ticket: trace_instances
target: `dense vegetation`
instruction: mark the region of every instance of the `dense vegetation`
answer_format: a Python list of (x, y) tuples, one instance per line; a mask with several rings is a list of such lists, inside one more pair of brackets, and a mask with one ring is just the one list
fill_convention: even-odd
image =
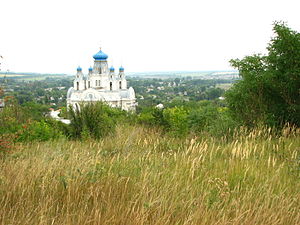
[(264, 56), (258, 55), (248, 56), (241, 60), (232, 60), (231, 62), (234, 67), (238, 68), (243, 79), (236, 83), (232, 89), (226, 94), (228, 105), (235, 117), (247, 125), (255, 126), (258, 123), (263, 123), (272, 126), (281, 126), (287, 123), (293, 124), (300, 127), (300, 33), (291, 30), (284, 23), (275, 23), (274, 28), (275, 36), (267, 46), (268, 54)]
[[(300, 224), (300, 218), (300, 157), (300, 84), (300, 34), (280, 23), (274, 23), (275, 36), (268, 46), (269, 53), (265, 56), (257, 55), (231, 61), (232, 65), (238, 67), (241, 77), (228, 92), (218, 87), (235, 82), (226, 80), (205, 80), (185, 78), (143, 79), (132, 78), (128, 81), (136, 89), (139, 105), (135, 113), (128, 113), (101, 103), (81, 105), (81, 110), (64, 108), (66, 91), (71, 84), (70, 79), (51, 79), (27, 82), (12, 80), (7, 81), (4, 91), (0, 89), (0, 98), (4, 97), (6, 105), (0, 112), (0, 215), (0, 224), (176, 224)], [(49, 107), (62, 109), (61, 114), (71, 120), (71, 124), (67, 125), (47, 117)], [(226, 100), (220, 99), (225, 92)], [(156, 107), (161, 102), (165, 107)]]
[(33, 102), (49, 106), (56, 108), (60, 107), (65, 106), (67, 89), (71, 86), (72, 82), (70, 78), (65, 77), (63, 78), (47, 78), (44, 80), (31, 80), (27, 81), (22, 79), (12, 79), (4, 78), (0, 79), (0, 85), (3, 86), (5, 96), (13, 96), (17, 100), (19, 104), (23, 105), (24, 103)]
[[(128, 78), (129, 85), (134, 87), (139, 105), (138, 112), (142, 110), (142, 108), (152, 106), (161, 103), (165, 104), (173, 101), (178, 102), (208, 100), (216, 99), (224, 94), (224, 89), (220, 88), (223, 84), (226, 87), (230, 86), (235, 80), (222, 79), (214, 80), (215, 79), (205, 80), (197, 78), (193, 79), (188, 77), (186, 78), (177, 78), (159, 79), (155, 78), (151, 79), (139, 78)], [(44, 80), (30, 80), (16, 79), (0, 78), (0, 86), (4, 86), (4, 92), (5, 96), (14, 96), (18, 102), (21, 105), (27, 102), (33, 101), (37, 103), (47, 105), (56, 109), (65, 106), (67, 90), (73, 85), (72, 82), (73, 77), (64, 77), (62, 78), (47, 78)]]
[[(68, 138), (82, 138), (87, 136), (97, 138), (102, 137), (103, 133), (107, 134), (112, 132), (116, 123), (144, 124), (151, 126), (158, 126), (166, 132), (175, 136), (185, 136), (191, 133), (198, 133), (205, 130), (215, 134), (213, 135), (223, 135), (227, 128), (223, 126), (224, 122), (231, 128), (236, 124), (230, 117), (225, 107), (225, 101), (217, 99), (224, 94), (225, 90), (220, 88), (224, 84), (227, 88), (234, 80), (211, 80), (193, 79), (189, 77), (186, 78), (151, 79), (137, 78), (132, 78), (128, 79), (129, 85), (135, 87), (138, 104), (137, 110), (135, 114), (129, 114), (116, 109), (112, 109), (100, 103), (96, 106), (88, 105), (89, 109), (84, 109), (80, 112), (67, 111), (65, 106), (67, 89), (72, 85), (71, 78), (56, 79), (50, 78), (43, 80), (31, 81), (6, 79), (4, 85), (4, 98), (7, 103), (1, 117), (3, 118), (2, 127), (0, 134), (12, 133), (11, 137), (16, 137), (11, 141), (31, 141), (35, 138), (38, 140), (47, 140), (60, 137), (63, 135)], [(57, 123), (49, 118), (40, 116), (47, 114), (49, 107), (56, 109), (61, 109), (61, 116), (72, 119), (73, 123), (69, 126)], [(23, 135), (25, 126), (27, 134), (35, 131), (34, 125), (40, 126), (40, 122), (59, 135), (47, 135), (43, 137), (43, 132), (38, 133), (41, 137), (34, 135), (27, 135), (32, 138), (15, 138)], [(18, 117), (13, 117), (14, 123), (9, 123), (5, 116), (18, 114)], [(154, 107), (158, 104), (163, 104), (165, 108), (160, 110)], [(29, 111), (34, 115), (30, 118)], [(15, 125), (13, 129), (6, 127), (12, 127)], [(110, 131), (105, 131), (107, 127)], [(105, 116), (101, 118), (100, 114)], [(100, 112), (96, 108), (101, 109)], [(90, 125), (94, 125), (93, 129)]]

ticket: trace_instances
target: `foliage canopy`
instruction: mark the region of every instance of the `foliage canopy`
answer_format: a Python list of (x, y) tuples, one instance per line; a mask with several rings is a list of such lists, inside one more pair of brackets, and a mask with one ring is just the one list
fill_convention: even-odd
[(285, 23), (279, 22), (275, 22), (273, 28), (275, 35), (271, 40), (267, 47), (268, 55), (261, 55), (257, 54), (240, 59), (230, 60), (232, 66), (238, 69), (242, 80), (238, 81), (226, 94), (228, 105), (234, 117), (249, 126), (253, 126), (258, 123), (262, 123), (272, 126), (281, 126), (286, 123), (289, 123), (300, 127), (300, 34), (287, 27)]

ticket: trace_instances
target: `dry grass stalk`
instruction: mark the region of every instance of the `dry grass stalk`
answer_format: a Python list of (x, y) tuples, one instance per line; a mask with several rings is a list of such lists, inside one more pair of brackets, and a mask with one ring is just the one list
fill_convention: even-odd
[(78, 142), (61, 140), (56, 142), (22, 144), (13, 152), (1, 161), (0, 184), (0, 224), (40, 225), (51, 224), (78, 225), (107, 224), (248, 224), (300, 224), (300, 207), (299, 156), (300, 138), (296, 130), (280, 138), (274, 137), (271, 130), (263, 129), (250, 132), (244, 131), (231, 142), (204, 137), (182, 140), (162, 135), (159, 131), (140, 127), (118, 127), (115, 135), (99, 141), (89, 140)]

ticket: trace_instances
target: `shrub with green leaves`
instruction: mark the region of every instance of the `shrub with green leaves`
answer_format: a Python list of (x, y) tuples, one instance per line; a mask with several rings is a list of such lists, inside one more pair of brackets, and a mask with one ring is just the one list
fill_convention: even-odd
[(8, 101), (6, 101), (6, 105), (4, 109), (0, 112), (0, 134), (16, 133), (20, 128), (21, 130), (21, 125), (31, 118), (30, 117), (23, 107), (21, 107), (13, 98)]
[(151, 111), (147, 111), (145, 112), (141, 112), (138, 116), (138, 122), (142, 124), (149, 125), (155, 125), (156, 122), (154, 117)]
[(171, 134), (178, 137), (186, 135), (188, 132), (188, 126), (187, 122), (188, 118), (188, 114), (187, 110), (182, 107), (175, 107), (173, 108), (168, 108), (164, 110), (163, 111), (163, 117), (165, 124), (165, 129)]
[(71, 121), (69, 132), (69, 136), (75, 138), (87, 138), (89, 137), (97, 139), (101, 138), (107, 135), (115, 132), (115, 128), (117, 123), (117, 121), (121, 121), (124, 117), (126, 113), (119, 109), (110, 107), (104, 103), (100, 102), (94, 103), (88, 103), (80, 105), (80, 110), (71, 108), (69, 110), (69, 114)]
[(138, 116), (138, 122), (143, 124), (155, 126), (165, 126), (166, 124), (166, 123), (163, 116), (163, 109), (161, 109), (154, 107), (146, 107)]
[(36, 121), (28, 123), (23, 125), (21, 129), (17, 132), (16, 141), (24, 142), (39, 141), (46, 141), (56, 139), (62, 137), (63, 135), (61, 131), (52, 126), (44, 120), (40, 121)]
[(192, 110), (188, 116), (188, 123), (189, 127), (193, 132), (198, 133), (202, 132), (204, 130), (208, 130), (208, 127), (212, 126), (219, 117), (219, 113), (216, 107), (211, 106), (208, 106), (204, 107), (199, 107), (198, 109)]
[(202, 132), (208, 133), (213, 136), (228, 136), (232, 134), (235, 129), (239, 126), (239, 123), (233, 119), (228, 111), (228, 108), (224, 107), (219, 107), (216, 105), (211, 104), (204, 106), (200, 107), (191, 111), (188, 116), (188, 124), (190, 131), (196, 134), (200, 134)]

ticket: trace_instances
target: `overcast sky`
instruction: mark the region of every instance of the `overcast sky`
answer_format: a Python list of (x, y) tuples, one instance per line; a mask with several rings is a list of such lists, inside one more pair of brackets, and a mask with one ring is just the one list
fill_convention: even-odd
[(2, 62), (2, 71), (7, 70), (18, 72), (65, 73), (74, 74), (79, 64), (86, 73), (89, 66), (93, 64), (93, 54), (98, 53), (100, 45), (105, 53), (109, 55), (108, 62), (118, 68), (122, 64), (127, 72), (165, 71), (232, 70), (228, 62), (231, 58), (238, 58), (255, 53), (264, 53), (266, 46), (272, 35), (272, 25), (275, 20), (285, 21), (292, 29), (300, 31), (300, 0), (171, 0), (79, 0), (0, 0), (0, 53), (3, 57)]

